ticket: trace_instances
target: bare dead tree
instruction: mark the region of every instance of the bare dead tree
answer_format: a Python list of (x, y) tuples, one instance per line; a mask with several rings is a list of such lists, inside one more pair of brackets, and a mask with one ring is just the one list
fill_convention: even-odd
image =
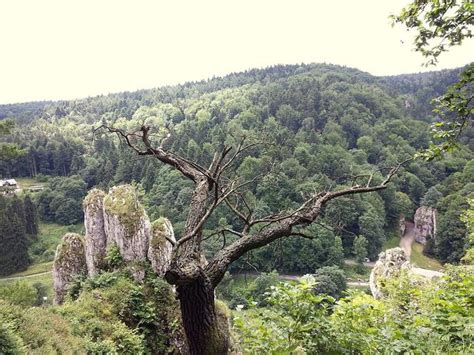
[[(102, 126), (98, 128), (117, 134), (138, 156), (150, 156), (175, 168), (195, 184), (183, 233), (173, 247), (172, 261), (165, 275), (167, 282), (176, 286), (185, 330), (191, 354), (225, 354), (228, 350), (228, 335), (223, 327), (219, 325), (214, 302), (214, 290), (223, 277), (230, 264), (249, 251), (259, 248), (281, 238), (294, 236), (311, 238), (300, 230), (308, 226), (318, 218), (328, 202), (342, 196), (371, 192), (385, 189), (400, 167), (410, 159), (396, 165), (389, 170), (382, 182), (373, 185), (373, 173), (366, 177), (363, 184), (360, 180), (361, 176), (354, 177), (352, 186), (332, 191), (325, 191), (312, 194), (294, 211), (285, 211), (258, 218), (241, 191), (258, 178), (243, 182), (239, 177), (230, 178), (228, 172), (236, 160), (257, 143), (247, 143), (244, 137), (235, 149), (225, 146), (214, 154), (212, 161), (208, 167), (204, 167), (164, 148), (163, 140), (159, 146), (153, 146), (150, 137), (150, 127), (142, 125), (139, 131), (128, 133), (120, 129), (108, 126)], [(216, 235), (232, 234), (238, 238), (228, 245), (224, 242), (223, 248), (215, 254), (207, 264), (204, 260), (202, 247), (203, 237), (203, 227), (216, 208), (222, 204), (226, 205), (231, 213), (241, 220), (241, 227), (238, 231), (228, 227), (217, 230)]]

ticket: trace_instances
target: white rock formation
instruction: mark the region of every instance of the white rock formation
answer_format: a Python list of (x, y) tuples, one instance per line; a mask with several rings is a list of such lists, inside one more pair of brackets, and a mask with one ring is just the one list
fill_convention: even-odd
[(411, 270), (412, 267), (403, 249), (398, 247), (396, 248), (388, 249), (379, 254), (379, 258), (375, 264), (370, 275), (369, 284), (370, 289), (374, 298), (379, 299), (384, 296), (383, 287), (383, 280), (399, 276), (403, 270)]
[(104, 220), (104, 228), (107, 239), (107, 246), (116, 245), (119, 249), (121, 255), (126, 262), (146, 260), (151, 232), (151, 225), (145, 210), (139, 202), (135, 189), (129, 185), (120, 185), (122, 186), (113, 187), (105, 197), (103, 202)]
[(173, 244), (171, 244), (176, 242), (173, 229), (170, 221), (165, 218), (160, 218), (152, 223), (152, 231), (149, 244), (148, 253), (148, 259), (151, 263), (153, 270), (160, 276), (164, 276), (165, 273), (170, 263), (171, 259)]
[(98, 189), (93, 189), (88, 193), (83, 202), (84, 214), (85, 238), (85, 254), (89, 276), (94, 276), (104, 265), (104, 260), (107, 248), (107, 238), (104, 227), (103, 202), (105, 196), (104, 192)]
[(428, 238), (435, 238), (436, 234), (436, 209), (426, 206), (421, 206), (416, 210), (414, 218), (415, 228), (415, 240), (419, 243), (425, 245)]
[(139, 202), (135, 188), (129, 185), (122, 185), (111, 188), (108, 194), (98, 189), (91, 190), (86, 197), (83, 204), (84, 210), (85, 237), (74, 234), (66, 234), (57, 250), (54, 263), (54, 275), (55, 303), (63, 302), (69, 283), (79, 274), (87, 274), (93, 277), (106, 266), (106, 254), (112, 248), (117, 248), (124, 262), (124, 266), (137, 282), (143, 282), (145, 275), (146, 263), (150, 262), (153, 269), (159, 276), (163, 276), (170, 263), (173, 245), (175, 241), (173, 229), (169, 219), (161, 218), (153, 223), (153, 230), (145, 210)]
[(54, 304), (60, 304), (63, 302), (68, 290), (68, 286), (77, 276), (87, 274), (87, 269), (84, 248), (84, 240), (82, 236), (74, 233), (68, 233), (63, 237), (62, 242), (57, 248), (55, 258), (53, 265), (54, 300)]

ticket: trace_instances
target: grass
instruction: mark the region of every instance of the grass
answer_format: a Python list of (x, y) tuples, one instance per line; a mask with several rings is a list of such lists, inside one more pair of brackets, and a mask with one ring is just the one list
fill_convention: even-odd
[(39, 182), (37, 179), (33, 178), (32, 178), (18, 177), (20, 178), (15, 178), (15, 179), (18, 183), (21, 189), (28, 189), (32, 186), (43, 186), (44, 184), (43, 182)]
[(386, 239), (386, 240), (383, 245), (383, 250), (391, 249), (392, 248), (399, 247), (400, 242), (400, 238), (396, 236), (391, 236), (390, 238)]
[[(35, 264), (30, 266), (27, 270), (10, 275), (0, 279), (0, 287), (9, 285), (19, 281), (24, 282), (31, 286), (35, 284), (39, 283), (43, 284), (46, 288), (46, 293), (48, 298), (51, 302), (54, 296), (53, 293), (53, 284), (52, 273), (44, 274), (44, 272), (48, 272), (52, 270), (52, 262), (47, 262), (45, 263)], [(9, 279), (15, 277), (23, 277), (19, 279)]]
[(83, 226), (82, 222), (75, 225), (66, 226), (53, 223), (43, 223), (41, 222), (39, 226), (40, 228), (39, 235), (29, 248), (30, 256), (34, 264), (47, 262), (54, 260), (55, 251), (57, 246), (60, 242), (64, 234), (71, 232), (76, 233), (83, 233)]
[(23, 277), (32, 275), (39, 274), (46, 272), (53, 270), (52, 269), (53, 262), (51, 261), (49, 262), (42, 263), (36, 264), (34, 264), (28, 267), (27, 270), (13, 274), (4, 277), (0, 278), (0, 280), (3, 278)]
[[(435, 259), (427, 257), (423, 253), (423, 247), (421, 244), (414, 242), (412, 245), (412, 250), (411, 254), (410, 261), (413, 264), (417, 267), (432, 270), (438, 271), (442, 269), (440, 262)], [(398, 247), (400, 242), (400, 238), (394, 233), (386, 240), (383, 246), (383, 250), (386, 250), (392, 248)]]
[(0, 279), (0, 287), (4, 286), (20, 281), (26, 282), (30, 285), (32, 286), (36, 283), (40, 283), (44, 285), (46, 288), (47, 297), (51, 302), (54, 296), (53, 293), (53, 282), (52, 275), (53, 274), (49, 273), (48, 274), (40, 275), (21, 279), (11, 280)]
[(434, 259), (428, 257), (423, 254), (423, 245), (419, 244), (415, 242), (412, 246), (411, 260), (411, 263), (418, 267), (426, 269), (438, 271), (442, 269), (442, 266), (440, 262)]

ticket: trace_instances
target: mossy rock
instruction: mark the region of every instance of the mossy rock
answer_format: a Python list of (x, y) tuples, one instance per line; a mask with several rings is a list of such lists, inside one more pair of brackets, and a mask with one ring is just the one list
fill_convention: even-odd
[(379, 258), (375, 264), (370, 275), (369, 282), (369, 286), (374, 297), (374, 298), (379, 299), (384, 297), (385, 287), (388, 280), (396, 278), (400, 276), (402, 272), (411, 270), (412, 267), (403, 249), (398, 247), (389, 249), (379, 254)]
[(78, 234), (74, 233), (68, 233), (63, 236), (61, 244), (57, 248), (54, 264), (59, 267), (63, 267), (67, 265), (79, 265), (83, 264), (84, 268), (86, 267), (85, 261), (84, 246), (84, 237)]
[(162, 217), (159, 218), (152, 223), (152, 237), (150, 241), (152, 247), (155, 248), (160, 248), (164, 246), (167, 242), (166, 235), (168, 231), (167, 228), (167, 224), (169, 224), (168, 228), (171, 228), (171, 233), (173, 233), (172, 230), (171, 223), (166, 218)]
[(104, 197), (104, 212), (111, 215), (117, 216), (121, 224), (125, 227), (127, 234), (131, 235), (135, 232), (141, 218), (147, 215), (142, 205), (140, 204), (136, 190), (132, 185), (120, 185), (110, 189), (109, 193)]
[(89, 208), (91, 212), (96, 212), (98, 208), (102, 208), (103, 201), (106, 195), (106, 193), (100, 189), (94, 188), (94, 189), (90, 190), (86, 196), (83, 201), (83, 209)]
[(230, 326), (231, 312), (227, 305), (223, 301), (215, 299), (215, 305), (217, 320), (218, 327), (222, 337), (223, 335), (229, 342), (229, 348), (233, 348)]
[(150, 260), (153, 269), (159, 276), (163, 276), (171, 260), (173, 246), (171, 241), (175, 242), (173, 227), (171, 223), (168, 219), (161, 217), (153, 222), (151, 226), (151, 234), (149, 244), (149, 248), (147, 254), (148, 260)]
[(67, 233), (63, 238), (61, 244), (57, 246), (56, 254), (53, 266), (53, 279), (55, 294), (55, 298), (54, 302), (58, 304), (62, 303), (67, 292), (67, 290), (72, 281), (78, 276), (87, 274), (87, 270), (84, 246), (84, 237), (78, 234), (72, 233)]

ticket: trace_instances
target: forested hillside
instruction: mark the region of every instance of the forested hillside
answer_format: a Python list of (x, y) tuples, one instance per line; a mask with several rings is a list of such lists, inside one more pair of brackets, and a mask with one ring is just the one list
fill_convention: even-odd
[[(87, 190), (96, 186), (104, 188), (123, 183), (136, 182), (148, 212), (153, 219), (163, 216), (171, 220), (178, 236), (182, 230), (193, 186), (175, 171), (155, 160), (137, 157), (114, 136), (96, 128), (104, 124), (135, 132), (144, 123), (154, 129), (153, 142), (205, 166), (211, 162), (213, 153), (224, 144), (235, 144), (244, 135), (248, 140), (262, 142), (237, 161), (235, 173), (246, 179), (262, 174), (244, 194), (259, 216), (296, 207), (309, 193), (365, 183), (367, 174), (378, 180), (393, 166), (427, 147), (431, 139), (429, 125), (436, 120), (430, 102), (458, 79), (461, 69), (387, 77), (376, 77), (354, 69), (331, 65), (311, 64), (277, 66), (235, 74), (200, 82), (70, 101), (27, 103), (0, 106), (0, 118), (14, 120), (15, 130), (4, 139), (25, 149), (26, 155), (0, 162), (0, 174), (4, 177), (32, 177), (45, 182), (47, 188), (35, 196), (41, 220), (67, 225), (79, 223), (83, 219), (81, 204)], [(438, 208), (440, 214), (437, 239), (430, 242), (427, 252), (444, 262), (459, 262), (465, 252), (467, 231), (459, 216), (467, 206), (467, 197), (474, 192), (474, 130), (468, 126), (460, 139), (461, 149), (443, 160), (428, 162), (418, 159), (411, 162), (398, 174), (389, 188), (381, 192), (341, 198), (330, 203), (317, 223), (310, 226), (310, 232), (316, 239), (295, 238), (278, 242), (247, 255), (232, 267), (298, 273), (314, 272), (317, 267), (342, 263), (343, 255), (353, 256), (355, 238), (362, 235), (367, 241), (367, 256), (374, 261), (387, 238), (398, 231), (400, 215), (412, 220), (414, 211), (422, 203)], [(221, 206), (205, 226), (207, 236), (218, 226), (239, 226), (240, 220), (229, 218), (228, 210)], [(206, 240), (210, 255), (237, 236), (214, 236)]]

